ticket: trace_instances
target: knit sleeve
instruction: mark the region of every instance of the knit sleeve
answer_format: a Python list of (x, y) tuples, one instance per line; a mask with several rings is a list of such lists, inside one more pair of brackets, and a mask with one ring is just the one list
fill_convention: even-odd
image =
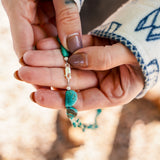
[(145, 95), (147, 91), (155, 85), (158, 80), (160, 76), (159, 72), (160, 58), (160, 0), (131, 0), (125, 4), (120, 8), (112, 15), (100, 26), (91, 31), (90, 34), (101, 37), (110, 39), (115, 40), (121, 43), (130, 49), (137, 59), (139, 63), (145, 78), (145, 84), (143, 89), (141, 93), (137, 97), (139, 98)]
[(86, 0), (74, 0), (77, 5), (79, 11), (80, 11), (84, 1)]

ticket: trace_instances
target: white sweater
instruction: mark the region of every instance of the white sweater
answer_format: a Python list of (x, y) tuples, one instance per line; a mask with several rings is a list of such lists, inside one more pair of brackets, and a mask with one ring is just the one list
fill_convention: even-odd
[[(93, 30), (89, 33), (95, 36), (112, 39), (117, 41), (128, 47), (135, 56), (140, 65), (145, 78), (145, 85), (142, 91), (137, 97), (141, 97), (145, 95), (147, 91), (155, 85), (158, 80), (160, 76), (159, 72), (160, 58), (160, 0), (130, 0), (109, 17), (104, 23)], [(75, 0), (80, 10), (84, 0)]]

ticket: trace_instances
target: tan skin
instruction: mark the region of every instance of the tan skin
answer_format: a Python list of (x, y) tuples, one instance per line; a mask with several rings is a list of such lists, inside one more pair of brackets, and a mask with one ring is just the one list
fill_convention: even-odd
[[(83, 52), (88, 55), (88, 66), (83, 68), (83, 67), (78, 68), (78, 70), (73, 67), (72, 72), (71, 89), (78, 90), (78, 100), (75, 106), (78, 110), (85, 110), (92, 109), (101, 108), (125, 104), (129, 102), (139, 94), (143, 88), (144, 82), (140, 67), (135, 57), (126, 47), (119, 43), (111, 45), (108, 40), (103, 39), (86, 35), (83, 38), (83, 43), (85, 47), (79, 50), (75, 54)], [(18, 72), (20, 78), (26, 82), (38, 85), (47, 86), (53, 86), (54, 88), (58, 88), (58, 90), (42, 89), (37, 90), (34, 95), (34, 99), (39, 105), (50, 108), (61, 109), (65, 108), (64, 104), (65, 94), (66, 80), (64, 77), (64, 66), (65, 64), (58, 45), (57, 44), (57, 49), (52, 50), (52, 45), (55, 45), (55, 41), (52, 37), (38, 42), (38, 46), (41, 46), (41, 50), (27, 52), (24, 56), (24, 62), (30, 66), (23, 66)], [(48, 49), (44, 48), (48, 42)]]
[(53, 37), (57, 36), (57, 31), (61, 42), (66, 49), (67, 47), (66, 40), (68, 36), (75, 33), (79, 33), (81, 36), (81, 26), (79, 14), (78, 9), (75, 3), (71, 2), (73, 3), (66, 4), (64, 0), (53, 0), (55, 1), (49, 0), (2, 0), (2, 3), (7, 13), (10, 23), (14, 48), (18, 57), (21, 58), (25, 52), (29, 50), (33, 50), (34, 47), (39, 40), (49, 37)]
[[(53, 0), (58, 17), (63, 16), (60, 18), (56, 18), (57, 29), (55, 26), (55, 16), (53, 4), (51, 1), (39, 1), (39, 2), (32, 0), (11, 0), (13, 1), (3, 0), (3, 4), (9, 17), (14, 45), (15, 51), (20, 59), (23, 55), (23, 59), (27, 66), (21, 67), (18, 73), (20, 79), (29, 83), (40, 86), (47, 86), (47, 89), (38, 89), (34, 94), (34, 98), (35, 102), (42, 106), (57, 109), (65, 109), (64, 103), (66, 83), (66, 79), (64, 77), (64, 61), (59, 49), (60, 47), (55, 37), (58, 34), (63, 45), (67, 48), (66, 41), (66, 36), (74, 30), (74, 33), (80, 32), (81, 34), (80, 21), (75, 15), (74, 19), (70, 19), (72, 23), (63, 18), (66, 12), (64, 1), (58, 0)], [(108, 40), (103, 39), (86, 35), (87, 36), (83, 36), (83, 48), (79, 50), (74, 54), (82, 53), (87, 55), (88, 66), (75, 68), (72, 69), (72, 73), (71, 88), (77, 90), (78, 90), (78, 100), (75, 106), (78, 110), (84, 110), (107, 107), (125, 104), (129, 102), (137, 96), (142, 91), (144, 84), (143, 76), (137, 60), (133, 55), (126, 47), (119, 43), (111, 45)], [(71, 3), (68, 8), (73, 9), (71, 13), (75, 14), (76, 7)], [(50, 86), (56, 88), (56, 90), (51, 90)], [(64, 20), (64, 25), (58, 25)], [(35, 45), (38, 50), (32, 50)], [(57, 9), (56, 7), (63, 8), (63, 10)], [(68, 27), (70, 23), (72, 27)]]

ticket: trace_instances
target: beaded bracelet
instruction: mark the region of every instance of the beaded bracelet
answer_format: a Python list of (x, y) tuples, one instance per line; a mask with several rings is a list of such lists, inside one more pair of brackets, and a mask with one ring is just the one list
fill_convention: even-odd
[(78, 98), (77, 94), (73, 89), (72, 91), (70, 86), (71, 74), (71, 68), (69, 63), (68, 62), (68, 58), (70, 55), (70, 54), (62, 45), (59, 39), (60, 38), (57, 38), (59, 43), (60, 43), (61, 52), (64, 58), (65, 64), (65, 77), (67, 80), (67, 85), (65, 95), (65, 102), (66, 112), (67, 116), (71, 122), (73, 126), (73, 127), (77, 127), (81, 128), (84, 133), (85, 129), (94, 129), (98, 128), (97, 122), (97, 118), (100, 114), (102, 111), (101, 109), (97, 109), (96, 116), (95, 115), (95, 120), (94, 124), (90, 124), (88, 125), (81, 123), (80, 119), (78, 118), (76, 118), (78, 114), (78, 110), (74, 107), (73, 107), (75, 104)]

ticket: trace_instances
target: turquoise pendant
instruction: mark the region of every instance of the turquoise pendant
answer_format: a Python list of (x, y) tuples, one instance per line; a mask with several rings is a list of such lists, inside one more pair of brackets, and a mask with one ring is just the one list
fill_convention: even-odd
[(67, 117), (71, 119), (72, 119), (77, 116), (78, 110), (76, 108), (72, 107), (68, 107), (66, 108), (67, 110)]
[(78, 97), (76, 92), (72, 90), (67, 90), (65, 94), (65, 105), (66, 107), (70, 107), (74, 106), (74, 105), (76, 102)]
[(58, 41), (59, 41), (62, 54), (64, 58), (65, 64), (66, 62), (65, 69), (65, 77), (67, 80), (67, 88), (66, 88), (67, 90), (65, 94), (65, 104), (67, 117), (69, 118), (73, 126), (73, 127), (77, 127), (81, 128), (83, 132), (87, 129), (94, 129), (98, 128), (97, 122), (97, 118), (101, 112), (101, 109), (97, 109), (97, 114), (96, 112), (95, 120), (94, 124), (90, 124), (88, 125), (81, 123), (81, 122), (78, 117), (78, 120), (76, 117), (78, 113), (78, 111), (74, 106), (77, 101), (78, 97), (76, 92), (74, 90), (70, 90), (70, 86), (69, 84), (71, 77), (71, 70), (70, 66), (68, 62), (68, 58), (70, 55), (70, 54), (62, 45), (58, 37), (57, 36)]

